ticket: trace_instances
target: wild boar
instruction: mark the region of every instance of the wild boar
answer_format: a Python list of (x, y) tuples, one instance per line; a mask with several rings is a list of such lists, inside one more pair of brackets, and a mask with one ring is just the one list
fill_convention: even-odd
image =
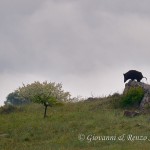
[(144, 78), (147, 80), (147, 79), (148, 78), (144, 77), (143, 76), (141, 72), (134, 70), (130, 70), (126, 73), (122, 75), (124, 75), (124, 82), (125, 82), (129, 79), (131, 79), (133, 81), (134, 80), (138, 80), (136, 81), (140, 82), (142, 78)]

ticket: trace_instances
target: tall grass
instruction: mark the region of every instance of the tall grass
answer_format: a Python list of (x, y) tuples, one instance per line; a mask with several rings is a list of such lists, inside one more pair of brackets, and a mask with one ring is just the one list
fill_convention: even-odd
[[(150, 142), (148, 140), (144, 141), (128, 141), (127, 139), (124, 141), (114, 140), (116, 141), (106, 140), (92, 140), (90, 143), (87, 138), (89, 135), (94, 136), (114, 136), (118, 137), (124, 134), (126, 136), (130, 134), (142, 136), (146, 135), (150, 138), (150, 121), (149, 115), (143, 115), (133, 118), (127, 118), (123, 116), (123, 109), (113, 109), (112, 105), (116, 99), (110, 97), (102, 98), (95, 101), (73, 103), (69, 103), (62, 106), (53, 107), (48, 109), (48, 117), (43, 120), (43, 109), (42, 105), (34, 104), (22, 107), (22, 111), (15, 111), (11, 113), (7, 114), (0, 114), (0, 149), (5, 150), (11, 150), (9, 149), (17, 150), (19, 149), (22, 150), (76, 150), (82, 149), (89, 150), (93, 150), (97, 149), (106, 150), (110, 149), (111, 150), (130, 150), (134, 149), (139, 150), (143, 149), (148, 150), (150, 146)], [(81, 134), (85, 139), (81, 140), (79, 138)]]

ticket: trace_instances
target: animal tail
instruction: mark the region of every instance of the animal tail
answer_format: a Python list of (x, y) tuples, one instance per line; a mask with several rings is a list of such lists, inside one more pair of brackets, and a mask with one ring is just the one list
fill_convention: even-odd
[(147, 81), (147, 78), (146, 77), (142, 77), (145, 78)]

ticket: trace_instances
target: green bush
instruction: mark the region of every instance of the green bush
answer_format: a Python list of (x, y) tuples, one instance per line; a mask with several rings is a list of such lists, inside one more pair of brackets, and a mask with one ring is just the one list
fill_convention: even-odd
[(122, 94), (120, 94), (116, 92), (116, 93), (113, 94), (108, 96), (107, 99), (110, 99), (109, 104), (110, 108), (112, 108), (116, 109), (120, 108), (120, 103), (122, 96)]
[(14, 112), (18, 112), (22, 111), (22, 108), (20, 107), (15, 106), (11, 105), (3, 105), (5, 106), (1, 106), (0, 109), (0, 114), (9, 114)]
[(139, 107), (139, 105), (144, 95), (144, 90), (140, 87), (134, 87), (130, 88), (127, 92), (127, 93), (124, 94), (121, 99), (121, 105), (123, 108), (134, 107)]

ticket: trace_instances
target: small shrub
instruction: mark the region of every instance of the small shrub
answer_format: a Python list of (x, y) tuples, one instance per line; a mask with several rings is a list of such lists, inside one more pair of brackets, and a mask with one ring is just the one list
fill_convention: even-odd
[(122, 96), (122, 94), (115, 92), (117, 93), (112, 93), (114, 94), (110, 95), (107, 97), (105, 98), (107, 99), (109, 103), (109, 107), (113, 109), (113, 108), (116, 109), (120, 108), (120, 103)]
[(125, 108), (134, 107), (139, 107), (139, 105), (144, 95), (144, 90), (140, 87), (132, 88), (134, 87), (130, 88), (127, 92), (127, 93), (124, 94), (121, 99), (121, 107)]
[(19, 107), (11, 105), (5, 105), (1, 107), (0, 108), (0, 114), (8, 114), (14, 112), (22, 111), (23, 110)]

